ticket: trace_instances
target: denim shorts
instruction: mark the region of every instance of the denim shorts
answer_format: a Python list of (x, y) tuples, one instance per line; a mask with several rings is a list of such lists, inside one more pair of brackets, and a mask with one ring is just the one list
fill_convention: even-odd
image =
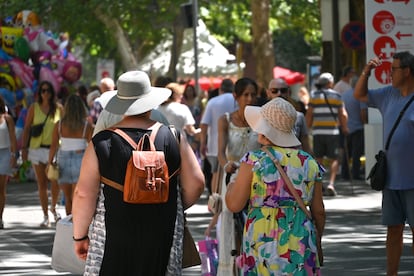
[(0, 149), (0, 175), (11, 175), (12, 173), (12, 169), (10, 165), (10, 159), (11, 157), (9, 148), (4, 148)]
[(47, 164), (49, 159), (49, 148), (41, 147), (39, 148), (33, 149), (29, 148), (29, 153), (28, 158), (31, 162), (32, 164), (37, 165), (40, 163), (45, 164)]
[(59, 168), (59, 175), (58, 184), (72, 184), (77, 183), (79, 176), (82, 159), (84, 154), (84, 150), (72, 151), (60, 151), (58, 152), (58, 156), (57, 160)]
[(395, 190), (383, 189), (382, 208), (382, 223), (389, 226), (394, 225), (398, 225), (408, 223), (413, 229), (414, 225), (414, 189), (406, 190)]

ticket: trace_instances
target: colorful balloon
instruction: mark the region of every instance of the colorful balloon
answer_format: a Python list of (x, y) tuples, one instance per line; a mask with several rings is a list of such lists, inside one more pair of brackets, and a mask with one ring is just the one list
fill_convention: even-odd
[(5, 26), (1, 27), (2, 43), (2, 47), (5, 52), (11, 55), (14, 55), (14, 46), (17, 39), (18, 38), (22, 36), (23, 31), (21, 28), (7, 27), (3, 27)]
[(14, 49), (15, 55), (21, 59), (22, 61), (27, 62), (30, 56), (30, 50), (28, 42), (22, 37), (18, 37), (20, 38), (17, 38), (14, 44)]
[(64, 79), (70, 83), (73, 83), (80, 79), (82, 72), (82, 67), (80, 63), (76, 61), (67, 61), (64, 66), (63, 68), (63, 72), (62, 76)]
[(13, 58), (13, 59), (9, 61), (9, 65), (10, 65), (15, 76), (16, 76), (20, 79), (24, 86), (28, 88), (32, 87), (34, 79), (33, 70), (33, 68), (17, 58)]
[(49, 81), (53, 86), (57, 94), (60, 90), (61, 86), (61, 80), (53, 72), (50, 68), (42, 66), (40, 69), (39, 76), (39, 82), (45, 81)]

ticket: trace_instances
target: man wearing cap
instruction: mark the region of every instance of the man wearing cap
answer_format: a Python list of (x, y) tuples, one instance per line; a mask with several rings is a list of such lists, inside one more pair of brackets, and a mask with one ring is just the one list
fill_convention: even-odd
[[(268, 86), (267, 93), (267, 98), (270, 100), (279, 97), (283, 98), (289, 102), (295, 107), (296, 101), (291, 98), (291, 92), (289, 87), (285, 81), (281, 78), (277, 78), (270, 81)], [(298, 111), (298, 108), (296, 108), (297, 112), (297, 115), (294, 127), (294, 131), (296, 136), (300, 141), (302, 145), (302, 149), (307, 152), (311, 154), (311, 148), (309, 143), (308, 134), (308, 129), (306, 125), (305, 116), (304, 118), (304, 113)]]
[(339, 127), (341, 127), (342, 131), (345, 135), (348, 133), (347, 122), (347, 116), (341, 95), (336, 91), (332, 89), (334, 83), (334, 79), (331, 73), (322, 73), (318, 79), (317, 84), (317, 90), (312, 91), (308, 109), (306, 115), (306, 120), (308, 128), (312, 128), (313, 142), (313, 152), (315, 157), (321, 165), (324, 157), (328, 158), (330, 165), (330, 171), (329, 184), (326, 191), (327, 195), (334, 196), (336, 195), (334, 184), (339, 165), (339, 151), (340, 135)]

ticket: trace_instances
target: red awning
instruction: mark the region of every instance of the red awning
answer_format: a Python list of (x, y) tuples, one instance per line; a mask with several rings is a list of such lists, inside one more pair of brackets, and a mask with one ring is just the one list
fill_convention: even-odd
[[(202, 91), (207, 91), (211, 89), (215, 89), (220, 87), (222, 80), (222, 78), (216, 77), (202, 77), (200, 78), (199, 79), (199, 85)], [(195, 85), (195, 80), (193, 79), (192, 78), (188, 84)]]
[(289, 85), (293, 85), (298, 83), (302, 83), (305, 79), (305, 75), (299, 72), (293, 71), (289, 69), (277, 66), (273, 68), (273, 77), (276, 78), (280, 78), (284, 79), (287, 83)]

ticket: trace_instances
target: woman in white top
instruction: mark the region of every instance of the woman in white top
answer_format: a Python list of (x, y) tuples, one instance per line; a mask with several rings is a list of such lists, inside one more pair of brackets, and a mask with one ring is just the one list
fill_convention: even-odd
[[(236, 81), (233, 93), (234, 98), (239, 108), (231, 113), (226, 113), (218, 119), (218, 158), (223, 175), (221, 181), (221, 187), (219, 192), (223, 198), (227, 190), (227, 185), (231, 179), (235, 179), (238, 169), (240, 160), (245, 153), (251, 150), (260, 148), (260, 144), (257, 142), (258, 134), (251, 129), (244, 116), (244, 110), (246, 106), (255, 104), (257, 99), (258, 91), (258, 86), (254, 80), (245, 77)], [(234, 214), (228, 209), (223, 199), (222, 210), (220, 214), (220, 223), (218, 224), (219, 252), (219, 262), (217, 276), (225, 276), (238, 275), (235, 266), (235, 256), (240, 249), (241, 230), (236, 231), (236, 222), (234, 218)], [(210, 230), (217, 219), (216, 214), (205, 233), (206, 235), (210, 235)]]
[(14, 122), (11, 116), (6, 112), (6, 108), (5, 103), (2, 97), (0, 95), (0, 229), (4, 228), (3, 220), (2, 217), (6, 199), (6, 185), (8, 177), (11, 173), (11, 169), (16, 166), (16, 157), (17, 143), (15, 133), (15, 127)]
[(158, 107), (157, 110), (161, 112), (166, 118), (170, 124), (174, 125), (177, 129), (185, 131), (187, 135), (193, 136), (201, 132), (201, 130), (195, 128), (195, 120), (188, 106), (181, 103), (182, 97), (183, 97), (184, 87), (176, 83), (170, 83), (165, 86), (172, 91), (172, 93), (169, 99)]
[(53, 132), (52, 143), (50, 148), (48, 166), (53, 163), (57, 153), (57, 160), (59, 167), (59, 176), (58, 183), (64, 193), (65, 199), (65, 207), (67, 215), (71, 214), (73, 193), (76, 184), (78, 180), (82, 160), (86, 147), (92, 136), (93, 128), (91, 124), (87, 120), (87, 110), (81, 98), (76, 95), (70, 95), (66, 101), (64, 108), (64, 113), (62, 119), (56, 123)]

